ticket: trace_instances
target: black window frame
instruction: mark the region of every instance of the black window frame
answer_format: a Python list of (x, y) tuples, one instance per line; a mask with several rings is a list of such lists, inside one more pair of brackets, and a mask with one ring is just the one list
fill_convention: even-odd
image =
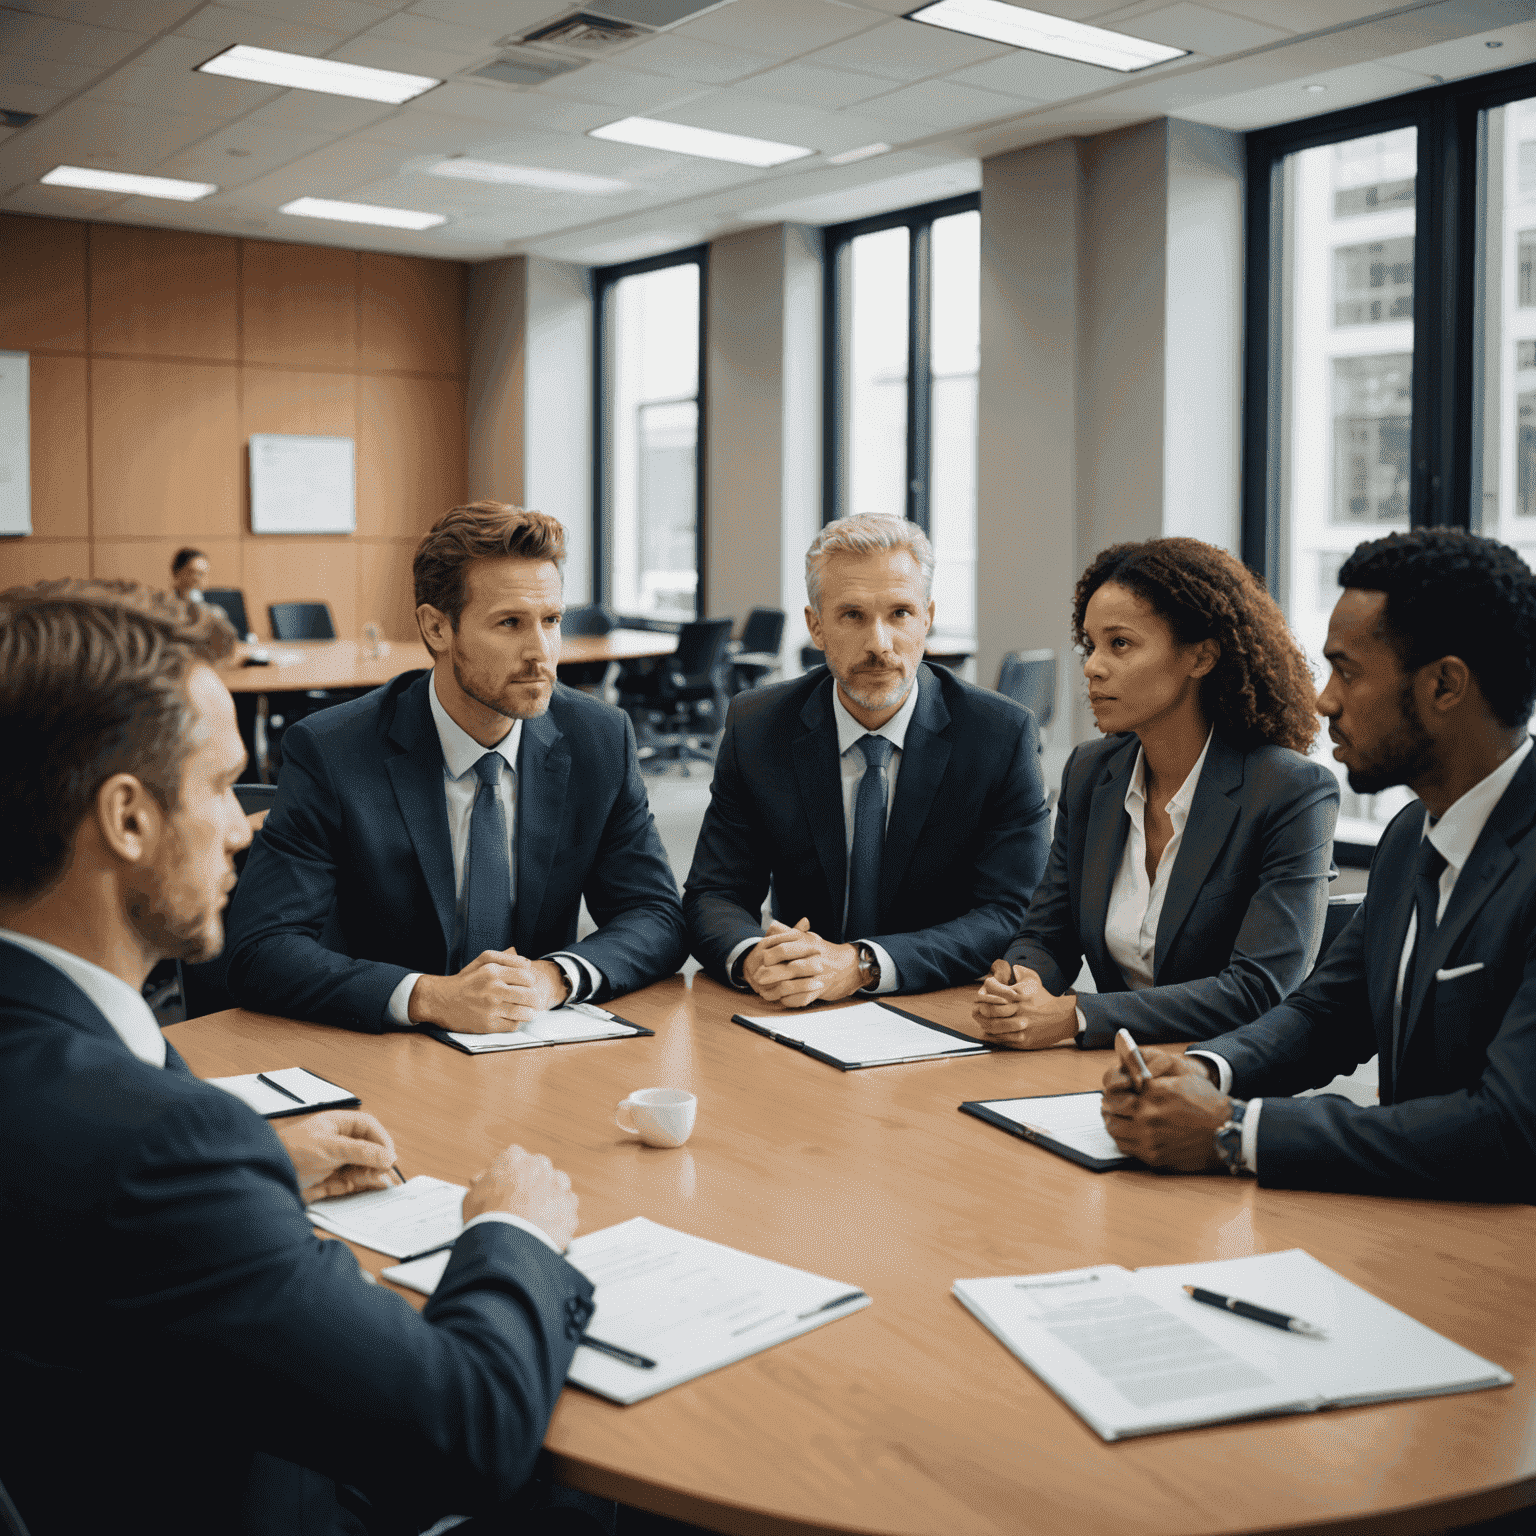
[[(691, 264), (699, 268), (699, 307), (697, 381), (697, 434), (695, 460), (695, 560), (697, 576), (694, 619), (708, 614), (706, 581), (708, 432), (707, 368), (709, 245), (702, 244), (667, 253), (595, 269), (592, 274), (593, 314), (593, 409), (592, 602), (606, 605), (611, 592), (608, 552), (612, 541), (608, 501), (611, 488), (608, 463), (612, 432), (607, 394), (612, 346), (607, 306), (610, 291), (625, 277)], [(620, 615), (626, 628), (677, 632), (684, 622), (647, 615)]]
[(846, 514), (847, 457), (844, 448), (847, 414), (849, 335), (851, 324), (849, 288), (852, 241), (863, 235), (900, 227), (909, 229), (906, 475), (905, 516), (928, 533), (930, 529), (931, 430), (933, 382), (930, 324), (932, 294), (931, 227), (938, 219), (982, 208), (980, 191), (827, 227), (823, 232), (823, 460), (822, 525)]
[(1481, 348), (1478, 332), (1478, 255), (1483, 211), (1479, 169), (1482, 111), (1536, 96), (1536, 65), (1525, 65), (1247, 134), (1247, 258), (1241, 535), (1242, 559), (1274, 589), (1278, 572), (1280, 442), (1282, 229), (1278, 218), (1285, 157), (1298, 151), (1410, 126), (1416, 129), (1414, 320), (1409, 498), (1410, 526), (1475, 527), (1471, 497), (1477, 459)]

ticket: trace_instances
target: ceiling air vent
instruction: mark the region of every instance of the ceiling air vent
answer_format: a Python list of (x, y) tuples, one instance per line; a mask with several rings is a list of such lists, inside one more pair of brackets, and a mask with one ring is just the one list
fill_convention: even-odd
[(0, 109), (0, 127), (15, 129), (23, 127), (35, 119), (36, 114), (8, 109)]
[(582, 60), (563, 58), (530, 50), (509, 49), (503, 51), (497, 59), (470, 72), (475, 76), (520, 86), (537, 86), (555, 77), (582, 67)]
[(587, 54), (602, 54), (620, 45), (635, 42), (652, 35), (652, 29), (629, 21), (615, 20), (584, 12), (577, 13), (523, 35), (522, 42), (573, 49)]

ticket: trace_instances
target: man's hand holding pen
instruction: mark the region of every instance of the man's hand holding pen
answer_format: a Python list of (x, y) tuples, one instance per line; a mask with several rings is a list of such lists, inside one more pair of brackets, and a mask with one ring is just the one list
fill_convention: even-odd
[(1102, 1112), (1106, 1128), (1120, 1150), (1152, 1166), (1191, 1172), (1214, 1170), (1223, 1167), (1214, 1142), (1215, 1133), (1230, 1117), (1230, 1099), (1218, 1091), (1202, 1061), (1151, 1048), (1138, 1052), (1123, 1032), (1116, 1037), (1117, 1064), (1106, 1072), (1103, 1082)]
[(373, 1115), (353, 1108), (318, 1112), (301, 1118), (274, 1122), (272, 1126), (291, 1158), (305, 1203), (335, 1196), (384, 1188), (395, 1182), (392, 1168), (397, 1156), (391, 1135)]

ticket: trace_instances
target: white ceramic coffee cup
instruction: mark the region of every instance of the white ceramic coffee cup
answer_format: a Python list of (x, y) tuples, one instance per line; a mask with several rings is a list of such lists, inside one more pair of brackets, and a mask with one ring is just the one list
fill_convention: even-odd
[(649, 1088), (633, 1092), (616, 1107), (615, 1122), (621, 1130), (637, 1135), (648, 1146), (671, 1148), (682, 1146), (688, 1139), (695, 1122), (697, 1103), (695, 1095), (682, 1090), (666, 1088)]

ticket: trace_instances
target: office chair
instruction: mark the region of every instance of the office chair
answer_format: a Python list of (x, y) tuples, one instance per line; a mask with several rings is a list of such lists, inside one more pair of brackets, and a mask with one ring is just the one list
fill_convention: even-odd
[[(586, 637), (606, 635), (619, 625), (618, 616), (603, 604), (590, 604), (567, 610), (561, 620), (562, 635)], [(601, 689), (611, 663), (606, 661), (564, 664), (560, 670), (560, 680), (572, 686), (595, 692)]]
[[(683, 626), (676, 651), (647, 674), (626, 672), (620, 679), (620, 705), (628, 711), (646, 742), (640, 749), (642, 763), (679, 761), (687, 777), (689, 760), (712, 761), (714, 740), (724, 721), (725, 699), (722, 675), (733, 621), (727, 618), (694, 621)], [(699, 738), (708, 736), (708, 748), (698, 745)]]
[(240, 589), (210, 589), (203, 591), (203, 603), (223, 609), (240, 639), (244, 639), (250, 630), (243, 594)]
[[(227, 952), (199, 965), (177, 961), (177, 971), (185, 1018), (190, 1019), (236, 1006), (227, 988)], [(234, 785), (234, 793), (246, 815), (270, 810), (276, 801), (278, 790), (276, 785), (250, 783)], [(233, 856), (237, 880), (243, 870), (249, 851), (249, 846)]]
[(1032, 710), (1040, 731), (1048, 727), (1054, 715), (1057, 676), (1055, 651), (1048, 649), (1008, 652), (1001, 661), (995, 690)]
[(745, 619), (739, 639), (732, 642), (731, 671), (731, 690), (733, 694), (758, 685), (766, 675), (778, 668), (786, 617), (784, 610), (766, 607), (754, 607)]
[(274, 639), (280, 642), (291, 642), (311, 640), (332, 640), (337, 637), (328, 602), (288, 602), (269, 605), (268, 613)]
[(1317, 964), (1321, 965), (1331, 947), (1352, 919), (1364, 900), (1365, 892), (1329, 895), (1325, 918), (1322, 942), (1319, 950)]
[(803, 672), (809, 673), (826, 665), (824, 652), (812, 645), (807, 644), (802, 647), (800, 653), (800, 663)]

